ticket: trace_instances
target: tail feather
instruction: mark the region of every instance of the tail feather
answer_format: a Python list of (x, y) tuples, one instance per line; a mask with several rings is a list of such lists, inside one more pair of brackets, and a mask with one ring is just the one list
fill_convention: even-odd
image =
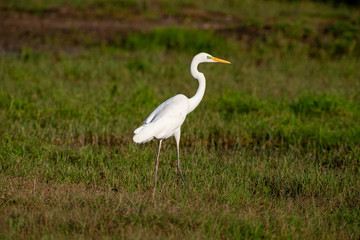
[(134, 130), (134, 134), (138, 134), (144, 127), (145, 126), (140, 126), (140, 127)]
[(152, 128), (148, 126), (146, 128), (144, 125), (138, 128), (134, 131), (135, 135), (134, 134), (133, 141), (136, 143), (144, 143), (150, 141), (154, 138), (155, 135)]

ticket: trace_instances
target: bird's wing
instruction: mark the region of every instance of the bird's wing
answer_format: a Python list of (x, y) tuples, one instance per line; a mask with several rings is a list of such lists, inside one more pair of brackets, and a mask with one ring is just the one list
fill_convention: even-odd
[(181, 126), (184, 121), (186, 117), (189, 103), (187, 97), (183, 95), (176, 95), (163, 103), (156, 108), (145, 121), (143, 125), (135, 130), (135, 134), (134, 139), (135, 142), (145, 142), (155, 137), (161, 139), (166, 138), (172, 135), (175, 130)]
[(161, 115), (172, 112), (171, 109), (178, 109), (179, 105), (183, 105), (186, 101), (186, 104), (188, 104), (188, 98), (185, 96), (181, 94), (179, 94), (169, 99), (162, 103), (156, 108), (153, 111), (147, 118), (144, 122), (143, 125), (147, 124), (151, 122), (157, 118)]

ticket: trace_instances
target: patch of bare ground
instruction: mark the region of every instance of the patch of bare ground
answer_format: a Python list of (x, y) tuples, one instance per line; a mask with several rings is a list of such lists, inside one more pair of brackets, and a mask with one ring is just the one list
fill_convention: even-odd
[[(161, 194), (155, 202), (151, 195), (152, 191), (147, 191), (140, 193), (130, 193), (118, 188), (110, 188), (102, 186), (79, 184), (60, 184), (49, 182), (44, 182), (38, 179), (30, 179), (11, 177), (1, 177), (0, 182), (0, 207), (3, 216), (0, 220), (0, 232), (19, 239), (38, 238), (47, 234), (63, 236), (75, 236), (79, 235), (99, 239), (107, 235), (128, 237), (145, 236), (152, 238), (162, 236), (175, 235), (179, 238), (184, 235), (184, 231), (191, 231), (195, 234), (202, 234), (197, 230), (202, 220), (195, 220), (190, 216), (189, 212), (198, 214), (206, 209), (198, 201), (194, 201), (190, 206), (183, 208), (179, 206), (174, 202), (162, 199)], [(225, 208), (223, 212), (228, 214), (231, 209)], [(220, 211), (219, 206), (213, 211)]]
[[(286, 231), (281, 233), (283, 237), (289, 234), (294, 234), (300, 229), (289, 229), (285, 222), (289, 219), (293, 219), (293, 215), (300, 215), (306, 209), (313, 209), (304, 218), (311, 222), (316, 221), (326, 224), (327, 219), (318, 218), (320, 215), (326, 213), (338, 205), (338, 201), (319, 199), (310, 196), (297, 199), (289, 198), (280, 204), (273, 201), (263, 201), (257, 198), (252, 200), (240, 199), (237, 204), (227, 204), (223, 201), (220, 205), (218, 201), (219, 194), (215, 191), (204, 193), (203, 197), (207, 199), (205, 204), (201, 198), (189, 193), (189, 201), (185, 205), (177, 200), (170, 201), (166, 196), (166, 191), (160, 194), (156, 201), (152, 200), (151, 190), (131, 193), (122, 189), (96, 185), (76, 184), (61, 184), (43, 181), (35, 178), (31, 179), (3, 176), (0, 180), (0, 207), (2, 216), (0, 220), (0, 232), (16, 239), (38, 239), (46, 235), (63, 237), (70, 236), (82, 236), (83, 238), (102, 239), (106, 236), (139, 237), (167, 237), (172, 236), (178, 239), (196, 235), (204, 239), (204, 227), (213, 221), (220, 227), (228, 221), (229, 217), (238, 216), (237, 219), (268, 228), (274, 227)], [(305, 234), (311, 236), (314, 230), (310, 224), (301, 226)], [(341, 228), (337, 235), (342, 236), (347, 236), (348, 232)]]
[(276, 19), (271, 19), (267, 22), (259, 25), (244, 24), (242, 20), (235, 16), (221, 12), (214, 12), (194, 7), (180, 7), (176, 13), (168, 14), (159, 7), (154, 7), (150, 13), (140, 10), (136, 7), (127, 7), (117, 12), (113, 11), (109, 12), (103, 10), (97, 5), (77, 9), (68, 7), (59, 7), (46, 10), (39, 13), (15, 10), (0, 6), (0, 51), (18, 51), (25, 47), (49, 51), (63, 51), (72, 52), (80, 48), (109, 44), (120, 46), (129, 33), (140, 32), (148, 32), (156, 28), (177, 26), (175, 27), (214, 31), (222, 36), (234, 38), (252, 46), (257, 38), (263, 41), (270, 35), (277, 32), (282, 32), (289, 38), (317, 47), (328, 40), (321, 40), (320, 36), (327, 35), (326, 30), (330, 28), (335, 20), (317, 20), (313, 30), (306, 31), (302, 30), (295, 36), (288, 35), (287, 31), (293, 27), (286, 25), (278, 25)]
[[(138, 207), (142, 202), (148, 202), (151, 196), (150, 194), (144, 193), (140, 195), (126, 193), (116, 188), (110, 188), (102, 186), (79, 184), (58, 184), (47, 182), (47, 183), (37, 179), (29, 179), (10, 177), (2, 177), (0, 180), (0, 207), (2, 214), (0, 221), (0, 232), (5, 233), (11, 236), (22, 239), (27, 237), (38, 238), (47, 232), (51, 232), (63, 235), (87, 235), (91, 234), (93, 237), (106, 235), (110, 232), (114, 231), (125, 236), (127, 231), (131, 231), (131, 226), (126, 230), (122, 228), (126, 223), (126, 219), (139, 210)], [(120, 218), (124, 221), (115, 221)], [(65, 232), (56, 232), (60, 229)], [(15, 235), (14, 230), (17, 230)]]
[(120, 13), (116, 15), (98, 15), (88, 9), (73, 9), (66, 7), (60, 7), (44, 11), (39, 14), (35, 14), (24, 11), (16, 11), (5, 8), (0, 8), (0, 49), (5, 50), (18, 50), (25, 46), (33, 48), (51, 50), (51, 48), (64, 49), (75, 46), (104, 43), (112, 43), (122, 37), (131, 32), (135, 32), (148, 31), (155, 28), (171, 26), (186, 27), (217, 30), (224, 29), (239, 23), (239, 21), (232, 16), (221, 13), (214, 14), (204, 10), (195, 10), (191, 8), (184, 8), (178, 13), (174, 15), (165, 14), (161, 12), (154, 17), (150, 17), (138, 11), (130, 9), (124, 13)]

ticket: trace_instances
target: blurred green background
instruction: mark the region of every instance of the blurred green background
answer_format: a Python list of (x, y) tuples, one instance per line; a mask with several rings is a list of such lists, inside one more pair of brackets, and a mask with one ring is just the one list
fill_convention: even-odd
[[(138, 239), (150, 238), (183, 239), (358, 239), (360, 230), (360, 181), (358, 177), (360, 162), (360, 78), (359, 67), (360, 45), (360, 1), (282, 1), (218, 0), (214, 1), (162, 0), (147, 1), (53, 0), (0, 0), (0, 210), (3, 216), (0, 220), (0, 238), (7, 239), (111, 239), (115, 238)], [(132, 142), (133, 132), (157, 105), (180, 92), (191, 98), (199, 84), (190, 76), (189, 67), (192, 57), (199, 52), (207, 52), (217, 57), (231, 61), (233, 65), (203, 64), (198, 68), (207, 77), (207, 89), (203, 100), (196, 110), (188, 116), (183, 126), (180, 153), (182, 167), (190, 189), (184, 188), (176, 168), (176, 147), (173, 139), (166, 140), (160, 158), (157, 198), (151, 199), (157, 141), (138, 146)]]

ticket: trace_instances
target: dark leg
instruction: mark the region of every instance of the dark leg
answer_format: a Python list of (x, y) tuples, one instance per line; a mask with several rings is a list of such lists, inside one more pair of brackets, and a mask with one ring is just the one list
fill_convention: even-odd
[(157, 177), (158, 165), (159, 161), (159, 157), (162, 141), (162, 139), (161, 141), (160, 139), (158, 152), (155, 164), (155, 172), (154, 185), (153, 198), (155, 195), (156, 189)]
[(179, 152), (180, 135), (181, 131), (180, 132), (180, 128), (175, 132), (174, 136), (176, 141), (177, 149), (177, 168), (180, 174), (186, 188), (187, 188), (187, 185), (184, 177), (181, 171), (180, 165)]

